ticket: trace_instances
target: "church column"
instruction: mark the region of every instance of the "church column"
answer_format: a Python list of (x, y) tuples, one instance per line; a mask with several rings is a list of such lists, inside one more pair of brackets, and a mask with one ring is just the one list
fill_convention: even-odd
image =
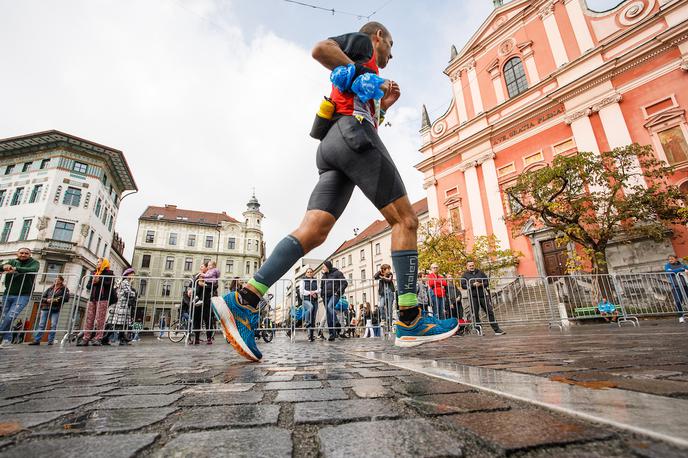
[(475, 160), (464, 165), (460, 168), (464, 173), (466, 185), (469, 210), (471, 217), (471, 223), (474, 237), (483, 236), (487, 235), (485, 220), (485, 216), (483, 210)]
[(493, 232), (499, 241), (500, 248), (505, 249), (510, 248), (508, 229), (504, 220), (504, 211), (501, 199), (501, 193), (498, 182), (498, 178), (494, 158), (494, 154), (490, 154), (482, 164), (482, 171), (487, 195), (489, 211), (490, 211)]
[(588, 151), (599, 155), (600, 152), (591, 122), (590, 123), (589, 117), (592, 113), (591, 108), (585, 108), (583, 109), (572, 113), (565, 118), (565, 122), (570, 125), (573, 133), (574, 140), (576, 144), (578, 151)]
[(554, 5), (557, 0), (550, 0), (541, 7), (538, 13), (543, 22), (548, 41), (557, 67), (560, 67), (569, 62), (565, 47), (554, 14)]
[(586, 21), (585, 18), (582, 5), (580, 0), (564, 0), (565, 7), (571, 23), (576, 41), (582, 54), (589, 50), (594, 48), (594, 42)]
[(532, 41), (519, 46), (520, 51), (521, 50), (523, 61), (530, 85), (533, 86), (539, 82), (540, 80), (539, 74), (537, 68), (533, 54), (532, 45)]
[(476, 61), (472, 60), (468, 63), (467, 70), (467, 76), (469, 83), (473, 105), (475, 111), (474, 115), (478, 115), (484, 111), (480, 90), (478, 82), (477, 75), (475, 68)]
[(460, 69), (451, 79), (457, 111), (458, 112), (459, 126), (468, 120), (467, 110), (464, 97), (463, 86), (461, 75), (462, 71)]
[[(592, 107), (592, 112), (598, 112), (610, 149), (624, 147), (633, 143), (626, 122), (619, 104), (622, 99), (622, 94), (616, 93), (601, 100)], [(643, 176), (635, 176), (630, 185), (641, 185), (646, 187), (646, 183)], [(641, 171), (639, 163), (636, 158), (635, 165), (635, 171)]]
[(428, 202), (428, 209), (430, 218), (439, 218), (439, 206), (437, 194), (437, 180), (432, 176), (424, 180), (423, 187), (426, 191)]
[(498, 105), (505, 101), (505, 97), (503, 87), (501, 74), (500, 70), (499, 61), (497, 61), (489, 70), (496, 96)]

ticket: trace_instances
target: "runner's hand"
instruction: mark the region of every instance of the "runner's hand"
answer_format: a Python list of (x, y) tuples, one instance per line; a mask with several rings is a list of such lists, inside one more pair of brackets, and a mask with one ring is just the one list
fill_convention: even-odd
[(399, 99), (400, 95), (400, 89), (399, 85), (395, 82), (391, 80), (387, 80), (379, 87), (385, 92), (385, 96), (381, 100), (381, 106), (383, 110), (387, 110), (391, 106)]

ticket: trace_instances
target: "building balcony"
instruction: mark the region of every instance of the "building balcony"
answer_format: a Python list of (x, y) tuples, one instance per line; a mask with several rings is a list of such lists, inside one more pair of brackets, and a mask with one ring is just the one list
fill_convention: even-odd
[(68, 252), (74, 252), (75, 250), (76, 243), (52, 239), (46, 239), (47, 244), (45, 248), (52, 251), (52, 250)]

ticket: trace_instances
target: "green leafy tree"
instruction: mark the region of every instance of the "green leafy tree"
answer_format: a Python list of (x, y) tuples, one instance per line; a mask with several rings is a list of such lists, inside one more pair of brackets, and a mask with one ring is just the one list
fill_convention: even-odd
[(651, 147), (634, 144), (599, 154), (587, 152), (556, 156), (549, 166), (520, 174), (515, 185), (505, 190), (513, 209), (507, 220), (511, 222), (514, 233), (520, 233), (526, 224), (532, 221), (556, 231), (559, 243), (576, 242), (587, 255), (595, 273), (608, 274), (606, 250), (612, 241), (631, 241), (638, 238), (652, 238), (659, 240), (665, 237), (671, 225), (685, 223), (687, 215), (683, 209), (683, 200), (678, 188), (667, 183), (667, 178), (673, 171), (672, 167), (656, 158)]
[(472, 246), (469, 248), (462, 233), (458, 234), (452, 231), (447, 219), (431, 219), (429, 222), (419, 228), (419, 264), (421, 269), (428, 269), (432, 263), (437, 263), (441, 271), (455, 275), (459, 275), (465, 271), (467, 260), (474, 260), (477, 266), (491, 277), (496, 277), (506, 268), (518, 265), (518, 258), (522, 256), (520, 252), (500, 248), (498, 239), (494, 235), (476, 237)]

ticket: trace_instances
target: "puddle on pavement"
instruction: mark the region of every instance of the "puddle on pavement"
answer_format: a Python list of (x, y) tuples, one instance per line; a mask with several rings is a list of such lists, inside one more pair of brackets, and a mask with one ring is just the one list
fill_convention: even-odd
[(551, 376), (549, 380), (566, 384), (571, 385), (579, 386), (592, 389), (601, 389), (616, 388), (617, 384), (613, 382), (604, 380), (586, 381), (579, 381), (570, 379), (563, 376)]

